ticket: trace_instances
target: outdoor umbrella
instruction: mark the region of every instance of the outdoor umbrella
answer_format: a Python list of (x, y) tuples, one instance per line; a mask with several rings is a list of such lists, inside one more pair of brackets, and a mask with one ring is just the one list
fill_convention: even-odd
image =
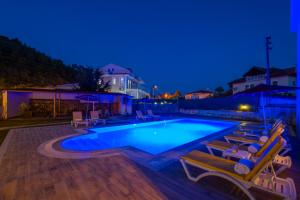
[(298, 90), (299, 89), (298, 87), (282, 86), (272, 85), (260, 84), (255, 87), (248, 89), (242, 92), (240, 92), (234, 95), (234, 96), (238, 97), (239, 96), (256, 95), (260, 97), (260, 104), (262, 107), (263, 116), (264, 122), (264, 127), (266, 132), (267, 128), (267, 123), (265, 110), (266, 102), (266, 96), (272, 94), (285, 92)]
[(87, 101), (86, 114), (86, 118), (88, 117), (88, 113), (89, 107), (90, 102), (92, 102), (93, 106), (93, 112), (95, 108), (94, 103), (98, 101), (98, 100), (97, 96), (91, 95), (81, 95), (76, 97), (76, 98), (80, 100)]

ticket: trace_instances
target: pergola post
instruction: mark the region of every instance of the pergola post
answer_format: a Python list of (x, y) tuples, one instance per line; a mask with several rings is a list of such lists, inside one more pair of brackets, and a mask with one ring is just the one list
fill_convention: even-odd
[(53, 105), (53, 119), (56, 119), (56, 91), (54, 92)]

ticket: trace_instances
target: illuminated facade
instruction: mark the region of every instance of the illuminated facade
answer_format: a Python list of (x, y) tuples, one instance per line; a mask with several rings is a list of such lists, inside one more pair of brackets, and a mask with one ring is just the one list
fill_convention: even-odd
[[(266, 84), (266, 69), (262, 67), (252, 67), (248, 72), (244, 74), (242, 78), (237, 79), (229, 83), (230, 86), (232, 90), (233, 94), (247, 90), (261, 84)], [(284, 69), (276, 68), (271, 68), (270, 74), (271, 76), (271, 84), (273, 85), (286, 86), (296, 86), (296, 69), (295, 67), (292, 67)]]
[(144, 85), (144, 81), (140, 78), (134, 75), (131, 69), (129, 68), (125, 68), (118, 65), (113, 64), (109, 64), (99, 69), (102, 72), (103, 76), (102, 74), (101, 80), (105, 83), (109, 82), (110, 86), (109, 92), (114, 92), (126, 94), (132, 96), (136, 99), (144, 98), (150, 94), (145, 91)]

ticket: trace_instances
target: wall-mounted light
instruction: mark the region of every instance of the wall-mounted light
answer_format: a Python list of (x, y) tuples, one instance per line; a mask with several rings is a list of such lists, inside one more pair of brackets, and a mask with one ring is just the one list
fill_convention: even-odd
[(239, 110), (242, 111), (249, 111), (251, 108), (251, 106), (247, 104), (240, 104), (239, 106)]

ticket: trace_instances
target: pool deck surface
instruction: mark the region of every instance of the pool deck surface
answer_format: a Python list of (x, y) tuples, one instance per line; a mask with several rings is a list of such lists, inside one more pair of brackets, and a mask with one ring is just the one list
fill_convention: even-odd
[[(60, 199), (64, 200), (95, 199), (113, 200), (132, 199), (176, 199), (181, 200), (204, 199), (247, 199), (240, 191), (221, 180), (213, 179), (205, 180), (200, 183), (195, 183), (188, 180), (185, 176), (183, 169), (178, 161), (173, 162), (159, 170), (153, 170), (134, 161), (124, 154), (117, 154), (110, 156), (96, 158), (78, 159), (66, 159), (46, 157), (37, 152), (39, 145), (49, 140), (66, 135), (74, 134), (75, 130), (69, 125), (52, 126), (16, 129), (11, 130), (0, 149), (0, 200), (37, 200)], [(289, 170), (283, 176), (288, 176), (293, 178), (295, 182), (297, 191), (300, 191), (300, 159), (295, 156), (295, 152), (300, 149), (296, 144), (293, 153), (293, 168)], [(257, 199), (275, 199), (275, 198), (259, 191), (253, 191), (256, 195)]]

